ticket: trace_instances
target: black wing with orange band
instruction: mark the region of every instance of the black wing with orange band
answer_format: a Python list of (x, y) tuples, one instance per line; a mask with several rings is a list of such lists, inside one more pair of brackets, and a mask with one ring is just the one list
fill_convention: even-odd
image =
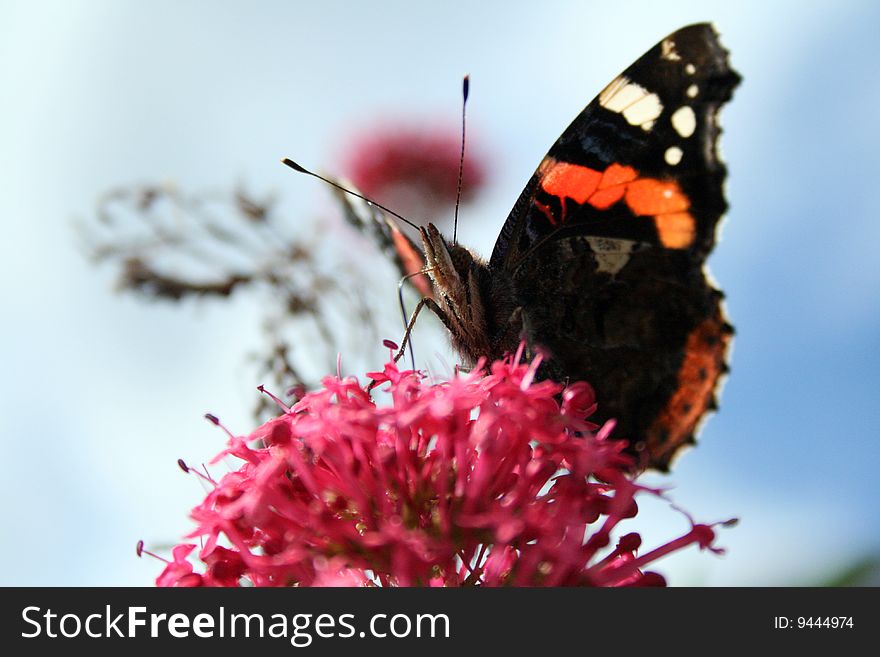
[(571, 124), (544, 158), (516, 203), (499, 236), (490, 263), (490, 270), (505, 272), (513, 283), (530, 344), (540, 345), (549, 356), (543, 374), (556, 380), (587, 380), (596, 387), (598, 406), (596, 421), (617, 420), (616, 435), (627, 439), (642, 464), (664, 470), (683, 446), (692, 442), (702, 418), (716, 406), (715, 390), (724, 372), (732, 333), (721, 304), (723, 295), (707, 281), (702, 265), (714, 245), (716, 227), (727, 206), (722, 190), (726, 171), (717, 154), (717, 114), (741, 78), (732, 69), (711, 25), (686, 26), (665, 38), (608, 85)]
[(498, 238), (491, 259), (491, 267), (513, 270), (546, 242), (572, 235), (625, 239), (669, 249), (684, 250), (701, 263), (714, 245), (716, 224), (726, 208), (722, 187), (726, 171), (716, 152), (718, 109), (731, 95), (740, 78), (728, 65), (727, 54), (710, 24), (698, 24), (682, 28), (656, 45), (613, 81), (578, 116), (549, 151), (515, 205)]

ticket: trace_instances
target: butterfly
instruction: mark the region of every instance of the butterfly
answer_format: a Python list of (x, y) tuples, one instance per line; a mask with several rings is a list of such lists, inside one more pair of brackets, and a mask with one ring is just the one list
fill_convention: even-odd
[(372, 223), (382, 244), (423, 295), (412, 321), (424, 306), (433, 311), (448, 329), (452, 343), (467, 365), (484, 357), (493, 360), (515, 351), (522, 340), (544, 357), (538, 376), (562, 382), (585, 379), (595, 387), (598, 405), (595, 420), (616, 420), (614, 435), (628, 440), (641, 466), (665, 471), (683, 446), (691, 443), (703, 416), (717, 407), (716, 387), (728, 369), (727, 357), (733, 333), (722, 306), (723, 294), (708, 281), (704, 264), (716, 241), (716, 227), (727, 206), (722, 188), (727, 172), (717, 153), (718, 113), (740, 81), (712, 25), (695, 23), (665, 37), (602, 90), (553, 144), (513, 206), (487, 262), (462, 245), (448, 241), (432, 223), (420, 229), (421, 247), (404, 235), (391, 218), (383, 215)]

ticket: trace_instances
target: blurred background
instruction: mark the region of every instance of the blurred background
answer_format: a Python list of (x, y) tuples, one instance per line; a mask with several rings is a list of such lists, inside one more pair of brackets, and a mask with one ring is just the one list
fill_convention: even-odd
[[(151, 585), (162, 564), (133, 554), (138, 538), (153, 546), (174, 544), (191, 528), (187, 511), (204, 496), (197, 480), (178, 471), (175, 461), (205, 462), (222, 448), (225, 436), (201, 417), (211, 411), (239, 434), (251, 431), (261, 374), (250, 355), (265, 348), (265, 316), (274, 312), (272, 294), (234, 294), (230, 300), (146, 301), (114, 292), (119, 267), (88, 261), (96, 242), (85, 237), (109, 191), (158, 184), (189, 193), (227, 195), (239, 188), (275, 201), (285, 234), (316, 246), (342, 277), (370, 249), (367, 241), (346, 228), (328, 188), (279, 164), (284, 155), (330, 174), (341, 174), (356, 137), (380, 123), (458, 127), (461, 76), (470, 73), (469, 147), (485, 166), (483, 188), (462, 211), (459, 239), (486, 256), (515, 198), (550, 144), (607, 82), (666, 34), (690, 22), (713, 20), (745, 81), (723, 113), (722, 151), (729, 168), (729, 213), (710, 267), (726, 294), (737, 337), (720, 411), (704, 426), (699, 447), (682, 455), (670, 476), (650, 479), (671, 487), (672, 499), (704, 522), (739, 517), (739, 526), (721, 531), (723, 558), (691, 549), (656, 564), (672, 585), (807, 585), (834, 582), (879, 584), (875, 556), (880, 553), (877, 373), (880, 368), (880, 195), (876, 194), (880, 140), (880, 43), (876, 38), (880, 7), (876, 2), (529, 2), (179, 2), (0, 0), (0, 294), (3, 318), (0, 358), (0, 436), (7, 469), (0, 483), (4, 511), (1, 585)], [(365, 266), (376, 278), (355, 280), (367, 290), (380, 326), (370, 333), (344, 313), (331, 320), (348, 337), (340, 343), (344, 373), (378, 368), (387, 357), (381, 338), (401, 339), (395, 273), (375, 254)], [(650, 504), (633, 525), (650, 548), (686, 530), (686, 522), (666, 505)], [(430, 320), (416, 332), (420, 364), (442, 374), (454, 359)], [(307, 331), (292, 344), (308, 360), (315, 337)], [(332, 372), (332, 358), (319, 357), (307, 377)]]

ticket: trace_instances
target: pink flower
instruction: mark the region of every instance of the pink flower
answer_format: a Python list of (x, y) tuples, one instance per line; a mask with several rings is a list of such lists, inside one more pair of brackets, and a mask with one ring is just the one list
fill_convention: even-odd
[[(399, 125), (387, 123), (363, 132), (346, 145), (346, 154), (342, 170), (364, 194), (406, 216), (436, 220), (453, 206), (456, 199), (461, 145), (461, 129), (450, 129), (434, 126)], [(485, 183), (486, 167), (477, 148), (468, 142), (462, 184), (462, 201), (466, 202), (475, 196)]]
[(193, 572), (193, 565), (186, 559), (196, 546), (192, 544), (180, 544), (173, 549), (173, 561), (167, 562), (167, 566), (157, 579), (156, 582), (158, 586), (196, 587), (204, 585), (202, 576)]
[(187, 560), (193, 544), (179, 545), (157, 585), (236, 585), (246, 582), (259, 586), (377, 585), (388, 586), (481, 586), (663, 585), (663, 577), (645, 570), (655, 559), (694, 543), (713, 550), (714, 530), (694, 522), (689, 533), (644, 553), (638, 533), (627, 533), (612, 546), (612, 531), (637, 514), (636, 495), (662, 495), (635, 482), (629, 472), (632, 460), (622, 452), (625, 444), (610, 437), (612, 422), (598, 428), (587, 419), (596, 407), (592, 388), (581, 382), (564, 387), (549, 381), (533, 382), (539, 360), (521, 365), (515, 357), (440, 384), (428, 384), (418, 372), (399, 370), (393, 362), (367, 377), (389, 389), (391, 406), (379, 407), (356, 378), (325, 377), (322, 389), (307, 394), (291, 408), (246, 437), (230, 436), (227, 449), (218, 456), (239, 461), (236, 469), (217, 481), (192, 470), (213, 488), (191, 514), (198, 527), (189, 536), (202, 540), (200, 575)]

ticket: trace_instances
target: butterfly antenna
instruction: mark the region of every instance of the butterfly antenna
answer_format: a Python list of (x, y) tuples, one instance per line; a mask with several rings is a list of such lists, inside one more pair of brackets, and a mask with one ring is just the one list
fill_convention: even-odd
[(466, 132), (466, 105), (469, 93), (469, 75), (465, 75), (463, 80), (462, 93), (463, 97), (462, 108), (462, 129), (461, 146), (457, 188), (457, 192), (454, 215), (453, 245), (457, 244), (457, 228), (460, 202), (463, 183), (463, 170), (465, 154)]
[(334, 181), (306, 169), (289, 158), (285, 158), (280, 161), (296, 171), (316, 178), (329, 185), (342, 191), (343, 192), (361, 199), (371, 205), (376, 207), (400, 220), (406, 224), (418, 230), (419, 226), (415, 224), (401, 215), (363, 195), (347, 188)]

